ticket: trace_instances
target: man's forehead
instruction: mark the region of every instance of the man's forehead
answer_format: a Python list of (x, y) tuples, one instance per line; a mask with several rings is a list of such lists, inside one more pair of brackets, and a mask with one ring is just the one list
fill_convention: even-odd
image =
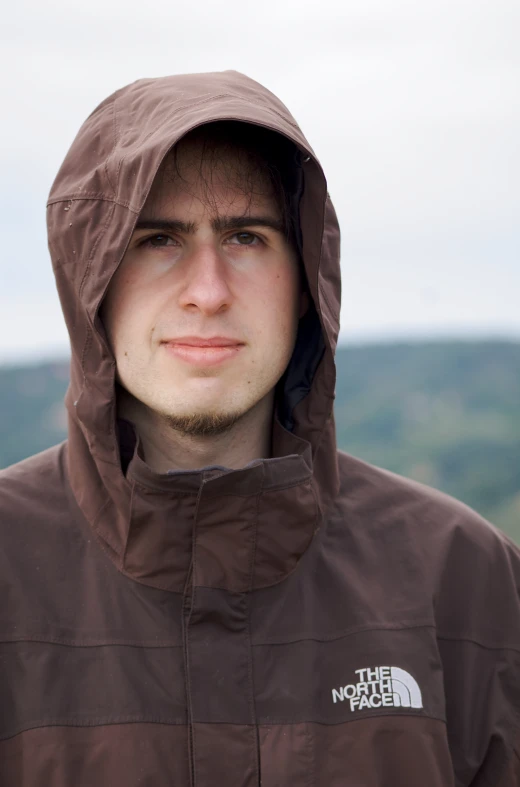
[(207, 189), (216, 189), (242, 192), (254, 190), (257, 194), (267, 194), (272, 192), (272, 183), (266, 167), (259, 166), (259, 159), (254, 156), (252, 151), (218, 141), (209, 143), (203, 139), (187, 137), (183, 139), (167, 154), (160, 167), (152, 185), (152, 191), (159, 192), (172, 191), (181, 192), (201, 184)]
[(163, 221), (182, 221), (193, 226), (197, 225), (202, 221), (209, 221), (215, 229), (225, 229), (233, 220), (236, 224), (239, 218), (244, 225), (249, 223), (264, 224), (282, 224), (282, 211), (273, 193), (260, 194), (256, 192), (247, 192), (243, 189), (229, 186), (224, 188), (196, 189), (191, 190), (186, 187), (178, 187), (174, 184), (165, 184), (150, 193), (140, 214), (137, 227), (147, 221), (147, 227), (153, 227), (155, 223)]
[(142, 211), (141, 217), (153, 218), (177, 217), (203, 213), (213, 221), (230, 216), (269, 215), (273, 218), (281, 216), (281, 208), (273, 187), (267, 177), (258, 171), (226, 167), (222, 161), (213, 168), (207, 166), (200, 160), (178, 170), (169, 165), (158, 172)]

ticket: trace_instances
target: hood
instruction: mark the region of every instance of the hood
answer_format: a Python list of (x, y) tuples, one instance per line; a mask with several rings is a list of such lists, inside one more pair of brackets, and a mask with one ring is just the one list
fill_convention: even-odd
[[(287, 108), (263, 86), (235, 71), (140, 80), (115, 93), (98, 106), (80, 129), (52, 186), (47, 208), (49, 248), (71, 344), (71, 377), (66, 403), (69, 415), (68, 474), (76, 503), (119, 570), (146, 584), (170, 590), (178, 589), (189, 564), (195, 501), (201, 502), (201, 491), (223, 511), (222, 522), (237, 521), (237, 546), (248, 514), (220, 505), (239, 489), (255, 510), (259, 561), (252, 584), (261, 587), (279, 581), (293, 569), (308, 546), (337, 490), (338, 480), (333, 409), (335, 378), (334, 353), (338, 336), (340, 299), (339, 228), (327, 191), (324, 174), (312, 150)], [(118, 428), (116, 417), (115, 360), (107, 343), (98, 314), (107, 287), (123, 257), (140, 213), (162, 160), (179, 139), (194, 128), (218, 120), (234, 120), (269, 128), (294, 142), (302, 177), (299, 211), (300, 249), (313, 306), (302, 320), (293, 357), (279, 391), (278, 414), (273, 427), (273, 458), (257, 461), (240, 471), (207, 469), (190, 473), (155, 474), (140, 460), (130, 439), (130, 466), (122, 461), (126, 440)], [(213, 581), (243, 590), (239, 577), (221, 566)], [(261, 511), (264, 504), (266, 523), (277, 510), (286, 514), (263, 529)], [(180, 503), (189, 499), (193, 508)]]

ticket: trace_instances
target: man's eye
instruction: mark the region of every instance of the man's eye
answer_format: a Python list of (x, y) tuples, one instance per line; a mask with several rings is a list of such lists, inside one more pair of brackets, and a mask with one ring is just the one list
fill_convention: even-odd
[(164, 234), (155, 234), (157, 235), (150, 236), (144, 239), (141, 243), (144, 245), (149, 245), (153, 247), (163, 247), (174, 243), (173, 239), (169, 236)]
[(235, 242), (239, 245), (246, 245), (248, 246), (253, 245), (257, 245), (260, 239), (255, 234), (247, 232), (238, 232), (230, 237), (230, 241)]

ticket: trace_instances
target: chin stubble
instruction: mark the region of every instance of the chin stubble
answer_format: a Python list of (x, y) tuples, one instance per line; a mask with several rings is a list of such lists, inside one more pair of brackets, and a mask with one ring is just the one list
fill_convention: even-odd
[(199, 413), (188, 415), (169, 415), (165, 416), (165, 422), (172, 429), (186, 436), (199, 437), (211, 437), (221, 435), (230, 430), (240, 418), (242, 414), (234, 413)]

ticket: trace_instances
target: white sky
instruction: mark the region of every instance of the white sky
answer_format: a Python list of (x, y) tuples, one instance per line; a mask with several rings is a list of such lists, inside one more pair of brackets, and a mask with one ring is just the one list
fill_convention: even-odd
[(126, 0), (90, 0), (80, 5), (66, 1), (16, 0), (3, 15), (0, 56), (3, 76), (0, 160), (3, 176), (0, 217), (3, 252), (0, 256), (0, 360), (47, 356), (66, 351), (67, 340), (46, 247), (45, 202), (52, 180), (78, 128), (95, 106), (112, 91), (140, 77), (235, 68), (265, 84), (290, 107), (323, 163), (342, 228), (343, 288), (342, 335), (356, 340), (430, 336), (520, 336), (520, 46), (520, 3), (516, 0), (438, 0), (428, 3), (415, 0), (265, 0), (261, 3), (200, 1), (130, 3)]

